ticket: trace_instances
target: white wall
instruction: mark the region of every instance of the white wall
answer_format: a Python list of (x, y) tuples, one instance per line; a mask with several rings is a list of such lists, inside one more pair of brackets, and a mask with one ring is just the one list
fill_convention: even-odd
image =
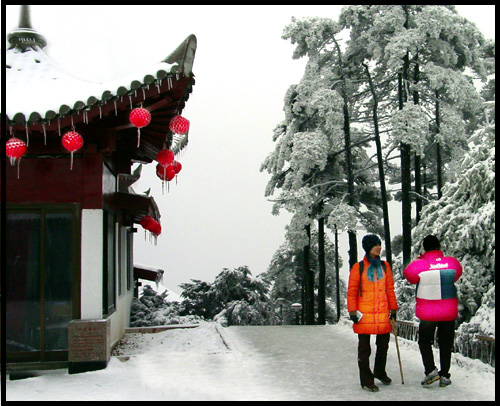
[[(82, 209), (81, 239), (81, 319), (103, 319), (102, 311), (103, 261), (103, 209)], [(122, 292), (119, 292), (119, 280), (116, 284), (116, 311), (109, 316), (111, 323), (111, 340), (112, 346), (122, 337), (125, 329), (129, 326), (130, 318), (130, 309), (133, 296), (133, 287), (127, 292), (126, 269), (126, 257), (122, 256), (121, 261), (118, 260), (119, 252), (126, 252), (126, 228), (116, 226), (117, 235), (121, 233), (122, 238), (117, 238), (117, 264), (117, 278), (121, 278)], [(123, 270), (119, 269), (120, 263)], [(119, 242), (122, 246), (120, 251)]]
[(103, 209), (82, 209), (81, 232), (81, 319), (102, 319), (102, 303), (103, 299), (102, 295), (103, 255)]
[[(110, 316), (111, 322), (111, 340), (113, 347), (124, 334), (125, 328), (129, 327), (130, 319), (130, 310), (133, 297), (133, 285), (129, 291), (127, 291), (127, 273), (126, 269), (127, 265), (127, 233), (126, 228), (116, 225), (117, 244), (116, 261), (117, 278), (116, 287), (116, 311)], [(122, 287), (120, 295), (120, 283)]]

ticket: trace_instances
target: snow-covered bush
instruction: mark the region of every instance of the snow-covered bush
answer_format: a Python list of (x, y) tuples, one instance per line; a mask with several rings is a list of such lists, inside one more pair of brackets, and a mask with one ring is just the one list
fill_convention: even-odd
[(192, 283), (181, 284), (183, 291), (181, 295), (184, 299), (180, 304), (180, 314), (197, 316), (207, 320), (214, 320), (219, 322), (223, 325), (268, 325), (277, 323), (277, 317), (274, 313), (272, 301), (268, 296), (268, 289), (262, 281), (251, 277), (251, 273), (246, 265), (232, 270), (226, 268), (217, 276), (212, 284), (192, 279)]
[(256, 305), (252, 305), (244, 300), (236, 300), (227, 304), (224, 310), (215, 316), (214, 320), (219, 321), (223, 326), (240, 325), (262, 325), (277, 324), (278, 320), (276, 315), (273, 321), (272, 312), (269, 305), (262, 305), (262, 302), (258, 302)]
[(166, 299), (168, 295), (167, 291), (160, 294), (153, 290), (150, 285), (145, 285), (143, 291), (142, 295), (139, 299), (134, 298), (132, 302), (130, 324), (131, 327), (140, 327), (155, 326), (177, 324), (190, 324), (199, 322), (200, 318), (192, 315), (184, 316), (179, 315), (179, 304), (176, 302), (170, 302)]

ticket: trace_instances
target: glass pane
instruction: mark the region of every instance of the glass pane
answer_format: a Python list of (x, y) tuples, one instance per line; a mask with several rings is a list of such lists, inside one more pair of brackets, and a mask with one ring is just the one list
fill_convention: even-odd
[(68, 350), (68, 326), (72, 318), (72, 217), (71, 213), (47, 213), (45, 219), (45, 310), (45, 350)]
[(40, 351), (40, 239), (41, 218), (39, 214), (31, 213), (9, 213), (7, 215), (6, 234), (6, 330), (7, 352)]
[(104, 211), (104, 240), (105, 242), (104, 257), (103, 288), (103, 314), (109, 315), (115, 311), (115, 293), (116, 287), (115, 264), (115, 218), (114, 214)]

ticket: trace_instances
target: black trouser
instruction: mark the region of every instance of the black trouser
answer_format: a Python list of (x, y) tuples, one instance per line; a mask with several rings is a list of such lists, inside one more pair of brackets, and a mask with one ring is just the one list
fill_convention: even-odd
[(384, 377), (387, 374), (385, 370), (390, 337), (390, 333), (376, 335), (376, 347), (377, 345), (373, 374), (369, 365), (369, 359), (371, 352), (370, 339), (371, 335), (367, 334), (358, 334), (358, 363), (360, 375), (360, 381), (362, 386), (370, 385), (374, 384), (374, 376)]
[(419, 326), (419, 338), (418, 342), (425, 370), (425, 375), (427, 375), (436, 368), (434, 361), (432, 346), (436, 329), (437, 327), (437, 334), (440, 357), (440, 361), (441, 371), (439, 371), (440, 376), (450, 377), (449, 371), (451, 363), (451, 355), (454, 343), (455, 325), (455, 321), (446, 321), (434, 322), (421, 320)]

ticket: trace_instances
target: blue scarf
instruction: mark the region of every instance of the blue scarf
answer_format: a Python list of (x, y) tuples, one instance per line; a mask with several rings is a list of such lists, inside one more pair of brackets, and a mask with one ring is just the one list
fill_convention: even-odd
[(382, 279), (384, 275), (383, 273), (381, 261), (380, 257), (378, 256), (375, 258), (371, 258), (371, 256), (367, 255), (366, 254), (366, 258), (369, 260), (370, 264), (367, 271), (367, 277), (369, 281), (375, 281), (375, 270), (377, 273), (377, 278), (378, 280)]

